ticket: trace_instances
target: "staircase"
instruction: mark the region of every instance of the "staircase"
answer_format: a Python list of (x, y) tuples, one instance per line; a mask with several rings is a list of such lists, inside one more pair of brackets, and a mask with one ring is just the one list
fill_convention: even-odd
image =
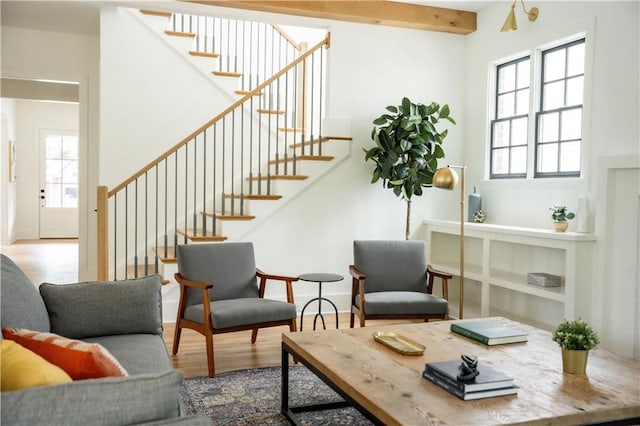
[(349, 155), (349, 137), (326, 135), (324, 121), (325, 50), (329, 47), (329, 35), (310, 48), (295, 43), (280, 28), (261, 23), (142, 10), (134, 12), (148, 25), (156, 27), (167, 40), (199, 64), (195, 64), (211, 77), (213, 83), (226, 88), (237, 100), (155, 159), (146, 166), (114, 188), (98, 187), (98, 280), (130, 279), (163, 272), (163, 265), (175, 263), (175, 247), (179, 244), (239, 240)]

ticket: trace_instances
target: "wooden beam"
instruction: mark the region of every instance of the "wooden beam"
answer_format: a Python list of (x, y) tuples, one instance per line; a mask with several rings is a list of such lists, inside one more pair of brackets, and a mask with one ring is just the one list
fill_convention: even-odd
[(461, 34), (465, 35), (476, 31), (476, 13), (465, 11), (421, 5), (383, 0), (348, 1), (334, 0), (314, 1), (242, 0), (182, 0), (188, 2), (216, 6), (311, 17), (318, 18), (416, 29)]

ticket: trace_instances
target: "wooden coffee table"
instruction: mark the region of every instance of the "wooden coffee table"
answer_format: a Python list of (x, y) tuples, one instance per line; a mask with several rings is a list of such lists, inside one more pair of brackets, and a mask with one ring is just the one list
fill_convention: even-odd
[[(351, 404), (376, 424), (396, 425), (447, 424), (453, 425), (520, 424), (560, 425), (614, 422), (618, 424), (640, 424), (640, 362), (620, 357), (598, 348), (590, 352), (586, 377), (562, 373), (561, 351), (549, 332), (502, 318), (494, 318), (529, 333), (529, 342), (489, 347), (450, 332), (450, 321), (390, 325), (351, 329), (284, 333), (282, 339), (282, 414), (295, 425), (297, 412), (323, 408), (321, 403), (305, 407), (290, 407), (288, 379), (290, 355), (306, 366), (344, 398), (345, 402), (331, 403), (328, 409)], [(461, 400), (421, 376), (426, 362), (458, 359), (463, 352), (477, 355), (479, 360), (513, 377), (519, 389), (518, 395), (467, 401)], [(375, 331), (395, 332), (427, 347), (423, 355), (416, 356), (402, 355), (375, 341), (372, 336)]]

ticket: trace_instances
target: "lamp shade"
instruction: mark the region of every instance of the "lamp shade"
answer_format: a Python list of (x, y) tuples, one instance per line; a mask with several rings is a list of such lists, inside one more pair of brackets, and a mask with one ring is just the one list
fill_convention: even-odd
[(437, 188), (449, 190), (453, 190), (456, 186), (458, 182), (458, 176), (454, 169), (450, 167), (445, 167), (437, 170), (434, 174), (432, 182), (433, 186)]
[(503, 32), (507, 32), (517, 30), (517, 24), (515, 14), (515, 0), (514, 2), (501, 30)]

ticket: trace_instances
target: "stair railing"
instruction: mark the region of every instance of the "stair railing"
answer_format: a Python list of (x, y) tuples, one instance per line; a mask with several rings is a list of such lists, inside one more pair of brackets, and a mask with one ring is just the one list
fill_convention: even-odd
[[(322, 155), (323, 133), (325, 62), (324, 56), (330, 40), (328, 33), (324, 39), (168, 150), (132, 176), (110, 190), (104, 186), (97, 187), (97, 211), (98, 279), (128, 279), (158, 273), (160, 261), (174, 256), (176, 246), (191, 241), (223, 241), (226, 237), (219, 232), (218, 221), (251, 218), (244, 206), (247, 199), (274, 196), (272, 182), (279, 179), (299, 179), (297, 161), (303, 156)], [(309, 80), (308, 89), (299, 96), (299, 91), (305, 78)]]
[(194, 51), (213, 54), (218, 57), (219, 72), (240, 78), (240, 92), (246, 92), (251, 90), (298, 57), (302, 47), (291, 38), (279, 27), (269, 23), (175, 13), (171, 19), (170, 25), (173, 31), (181, 33), (190, 33), (195, 35)]

